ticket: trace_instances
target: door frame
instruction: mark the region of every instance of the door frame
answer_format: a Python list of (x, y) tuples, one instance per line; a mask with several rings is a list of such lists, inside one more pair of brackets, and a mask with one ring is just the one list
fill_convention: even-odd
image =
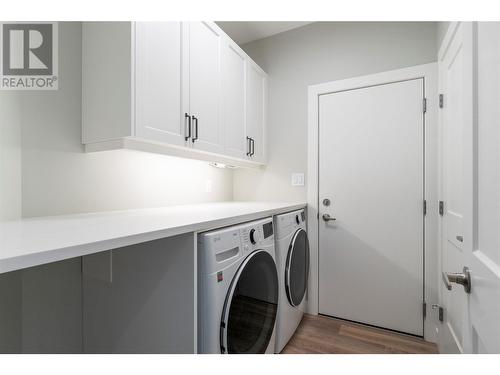
[[(463, 132), (464, 172), (463, 181), (464, 185), (463, 198), (463, 234), (464, 238), (463, 249), (466, 261), (470, 267), (468, 256), (474, 249), (474, 243), (476, 239), (476, 220), (475, 207), (477, 198), (475, 169), (476, 157), (475, 151), (476, 149), (477, 105), (476, 101), (477, 97), (477, 79), (475, 62), (476, 56), (476, 25), (471, 22), (450, 22), (446, 33), (438, 49), (439, 92), (444, 92), (443, 71), (443, 66), (446, 55), (460, 28), (462, 33), (463, 65)], [(446, 318), (446, 306), (445, 310), (445, 321), (439, 326), (437, 344), (440, 353), (472, 353), (471, 333), (468, 324), (470, 307), (469, 306), (470, 301), (468, 297), (463, 325), (463, 340), (461, 345), (452, 328)], [(443, 128), (445, 119), (442, 111), (439, 111), (439, 172), (439, 192), (440, 200), (446, 201), (444, 186), (444, 137)], [(446, 235), (442, 218), (439, 218), (438, 274), (440, 276), (442, 269), (442, 259), (445, 246)], [(443, 307), (444, 292), (443, 285), (439, 278), (438, 289), (439, 304)]]
[(426, 214), (424, 218), (424, 297), (426, 304), (423, 309), (424, 318), (424, 339), (435, 343), (437, 338), (436, 331), (438, 320), (437, 312), (432, 310), (431, 306), (438, 303), (438, 225), (439, 221), (438, 206), (438, 72), (437, 62), (400, 69), (308, 86), (308, 151), (307, 176), (308, 180), (307, 195), (308, 213), (307, 217), (308, 233), (310, 245), (310, 271), (308, 291), (308, 313), (317, 315), (319, 303), (318, 289), (319, 279), (319, 137), (319, 96), (324, 94), (396, 82), (424, 78), (424, 93), (426, 100), (426, 111), (424, 119), (424, 194), (426, 201)]

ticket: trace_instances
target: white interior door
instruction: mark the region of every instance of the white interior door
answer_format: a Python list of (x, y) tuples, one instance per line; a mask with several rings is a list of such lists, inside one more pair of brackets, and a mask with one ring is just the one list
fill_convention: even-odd
[[(465, 55), (463, 41), (463, 28), (460, 27), (441, 61), (440, 68), (440, 91), (443, 96), (443, 107), (441, 111), (442, 151), (442, 193), (443, 209), (441, 247), (441, 271), (448, 272), (460, 272), (465, 264), (464, 245), (463, 241), (464, 233), (464, 156), (463, 152), (464, 146), (465, 105), (464, 74)], [(441, 298), (442, 304), (446, 311), (445, 329), (440, 334), (440, 347), (443, 352), (461, 352), (463, 347), (467, 330), (465, 329), (467, 300), (466, 295), (460, 288), (454, 288), (450, 291), (444, 289), (441, 282)]]
[[(423, 199), (424, 121), (423, 111), (424, 83), (422, 78), (320, 95), (319, 103), (319, 313), (422, 336), (423, 332)], [(335, 217), (337, 221), (324, 221), (323, 214)], [(323, 203), (324, 198), (332, 202), (328, 205)]]
[(439, 329), (439, 344), (441, 352), (486, 353), (500, 353), (500, 150), (500, 28), (499, 23), (474, 23), (465, 22), (451, 25), (441, 50), (440, 65), (440, 88), (444, 96), (441, 120), (443, 156), (442, 186), (445, 209), (442, 224), (441, 269), (444, 277), (448, 273), (461, 273), (464, 266), (470, 270), (470, 289), (469, 294), (461, 285), (454, 283), (441, 283), (441, 302), (444, 308), (444, 323)]
[(467, 155), (469, 160), (476, 160), (471, 171), (476, 180), (469, 184), (469, 196), (473, 196), (473, 204), (469, 206), (471, 218), (477, 218), (477, 225), (471, 219), (467, 228), (465, 243), (471, 250), (467, 255), (472, 277), (472, 286), (469, 302), (471, 341), (467, 351), (474, 353), (500, 353), (500, 22), (478, 22), (475, 35), (477, 46), (477, 116), (476, 127), (469, 130), (471, 135)]
[(192, 140), (194, 147), (205, 151), (221, 153), (223, 149), (223, 135), (220, 109), (221, 103), (221, 43), (222, 35), (221, 31), (215, 24), (206, 22), (190, 22), (189, 27), (189, 82), (190, 112), (192, 116), (193, 130)]
[(182, 56), (182, 24), (178, 22), (136, 22), (135, 27), (135, 67), (136, 135), (141, 138), (178, 145), (183, 145), (185, 141), (184, 117), (182, 96), (186, 82), (181, 78)]

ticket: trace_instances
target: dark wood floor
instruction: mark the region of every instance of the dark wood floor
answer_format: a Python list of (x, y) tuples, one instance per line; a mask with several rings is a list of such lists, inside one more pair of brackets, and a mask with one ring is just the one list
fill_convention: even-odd
[(282, 354), (389, 354), (397, 353), (412, 354), (433, 354), (438, 353), (436, 345), (415, 337), (398, 333), (322, 316), (315, 316), (306, 314), (294, 335), (282, 352)]

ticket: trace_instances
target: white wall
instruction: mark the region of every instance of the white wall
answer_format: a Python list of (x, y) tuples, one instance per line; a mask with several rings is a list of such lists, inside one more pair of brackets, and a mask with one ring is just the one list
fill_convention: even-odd
[(392, 23), (319, 22), (241, 46), (269, 75), (269, 164), (266, 169), (257, 171), (240, 169), (234, 172), (234, 200), (271, 200), (284, 201), (297, 200), (306, 201), (306, 187), (290, 187), (290, 175), (293, 171), (306, 173), (307, 153), (307, 85), (314, 84), (437, 61), (436, 23)]
[[(228, 200), (232, 200), (232, 171), (216, 169), (203, 162), (145, 153), (123, 150), (89, 154), (84, 153), (81, 141), (81, 23), (59, 23), (59, 91), (25, 92), (22, 98), (22, 211), (24, 217), (160, 206), (188, 203)], [(212, 193), (206, 193), (206, 180), (212, 180)]]

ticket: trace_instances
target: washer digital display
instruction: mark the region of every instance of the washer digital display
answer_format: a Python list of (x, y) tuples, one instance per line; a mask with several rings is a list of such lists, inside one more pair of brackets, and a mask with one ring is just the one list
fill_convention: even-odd
[(263, 224), (263, 228), (264, 238), (268, 238), (269, 236), (273, 235), (273, 231), (272, 222), (268, 222), (270, 223)]

